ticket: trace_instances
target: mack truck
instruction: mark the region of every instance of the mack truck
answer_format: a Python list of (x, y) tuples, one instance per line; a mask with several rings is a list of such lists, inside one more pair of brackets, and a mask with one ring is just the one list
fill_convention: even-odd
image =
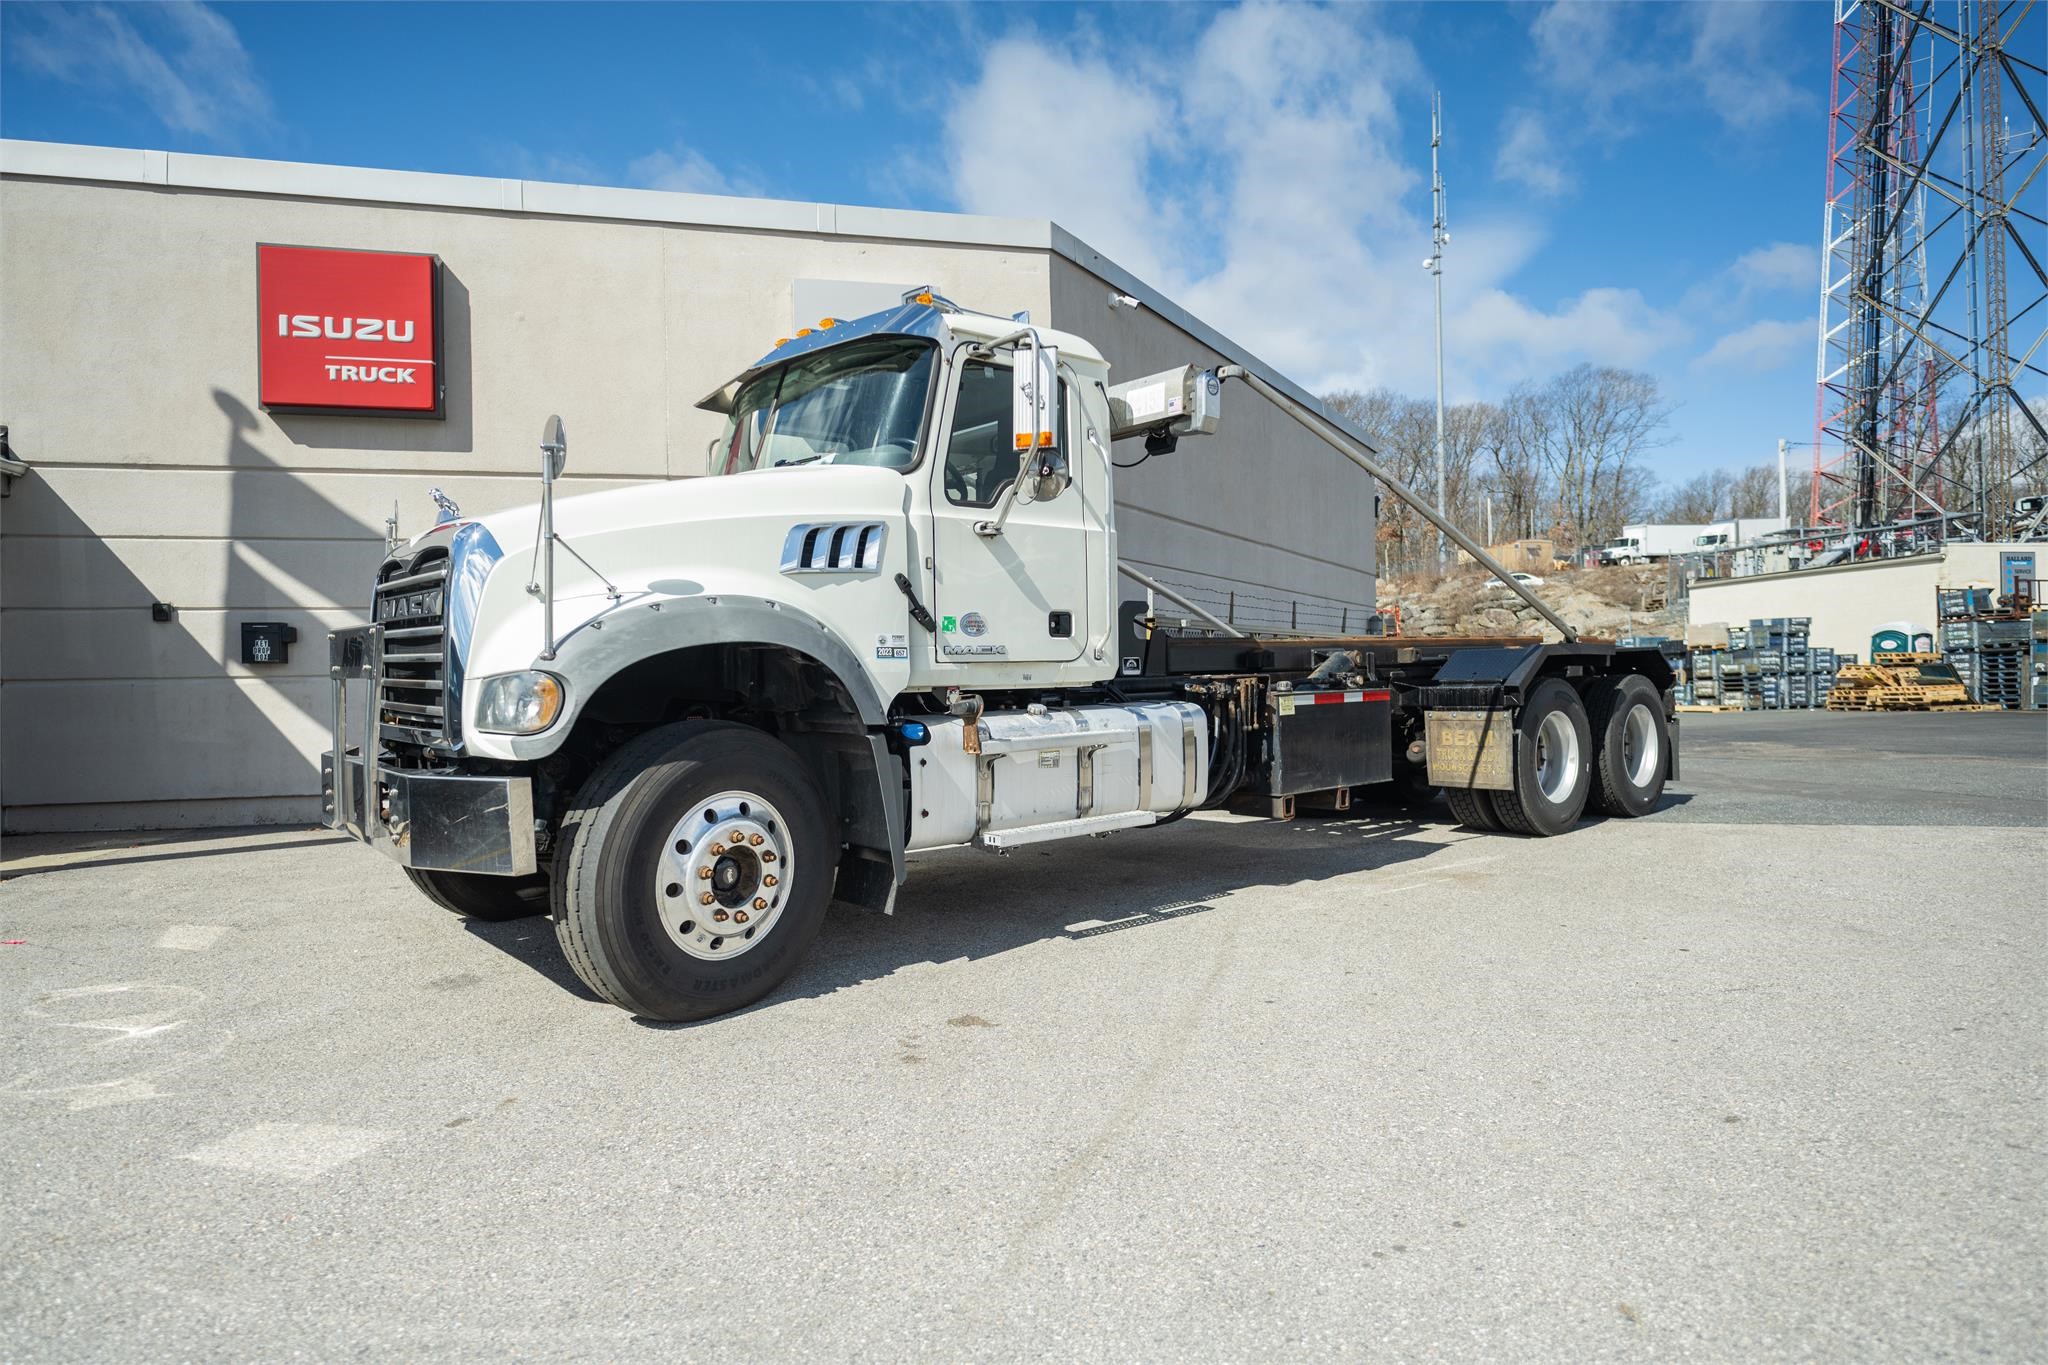
[[(725, 418), (706, 477), (556, 498), (568, 437), (560, 417), (544, 424), (537, 505), (469, 518), (436, 491), (438, 523), (390, 552), (376, 572), (368, 624), (330, 635), (331, 744), (322, 764), (325, 822), (393, 858), (432, 902), (479, 920), (547, 913), (569, 965), (597, 997), (651, 1020), (701, 1020), (760, 1000), (794, 969), (834, 903), (891, 914), (914, 853), (966, 845), (989, 850), (1151, 829), (1225, 806), (1280, 821), (1368, 796), (1443, 801), (1471, 829), (1539, 837), (1563, 834), (1589, 813), (1645, 815), (1679, 771), (1672, 670), (1657, 651), (1586, 639), (1381, 463), (1369, 442), (1250, 366), (1196, 363), (1122, 382), (1084, 337), (962, 308), (925, 289), (880, 314), (804, 328), (701, 402)], [(1142, 439), (1152, 455), (1216, 433), (1229, 387), (1255, 391), (1420, 512), (1539, 611), (1561, 640), (1247, 633), (1118, 557), (1113, 444)]]

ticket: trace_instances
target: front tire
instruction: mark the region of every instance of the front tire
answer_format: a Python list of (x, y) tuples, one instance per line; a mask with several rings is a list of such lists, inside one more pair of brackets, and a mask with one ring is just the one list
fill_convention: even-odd
[(1590, 728), (1597, 741), (1594, 797), (1601, 811), (1624, 818), (1641, 817), (1655, 808), (1663, 792), (1668, 764), (1669, 734), (1662, 698), (1655, 686), (1639, 675), (1629, 675), (1596, 683), (1587, 694)]
[(807, 768), (786, 745), (753, 729), (721, 722), (691, 721), (659, 728), (628, 743), (601, 764), (579, 793), (558, 837), (554, 909), (558, 940), (575, 973), (601, 998), (643, 1017), (673, 1022), (703, 1019), (745, 1006), (767, 994), (792, 971), (815, 936), (826, 912), (837, 858), (825, 805)]
[(508, 921), (545, 913), (549, 910), (548, 878), (543, 874), (515, 877), (405, 868), (405, 875), (418, 889), (439, 906), (463, 917), (486, 921)]
[(1552, 678), (1539, 683), (1529, 695), (1516, 722), (1515, 788), (1491, 793), (1491, 805), (1505, 828), (1528, 836), (1547, 837), (1565, 833), (1577, 823), (1586, 806), (1590, 790), (1593, 747), (1588, 715), (1576, 691), (1562, 679)]

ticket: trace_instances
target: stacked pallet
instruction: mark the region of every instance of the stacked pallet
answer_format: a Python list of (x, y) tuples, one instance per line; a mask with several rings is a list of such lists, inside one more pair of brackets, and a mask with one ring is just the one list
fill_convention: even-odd
[(1874, 655), (1872, 664), (1848, 664), (1838, 671), (1825, 708), (1832, 711), (1957, 711), (1999, 710), (1997, 706), (1975, 704), (1956, 670), (1936, 653), (1883, 653)]

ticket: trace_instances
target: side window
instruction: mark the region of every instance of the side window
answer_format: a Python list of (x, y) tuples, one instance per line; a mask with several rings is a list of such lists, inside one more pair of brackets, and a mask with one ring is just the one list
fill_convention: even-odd
[[(1010, 366), (984, 360), (971, 360), (964, 365), (943, 470), (946, 495), (956, 505), (984, 508), (994, 506), (1016, 473), (1021, 458), (1014, 442), (1012, 371)], [(1059, 387), (1060, 411), (1055, 414), (1055, 429), (1065, 434), (1066, 383)]]

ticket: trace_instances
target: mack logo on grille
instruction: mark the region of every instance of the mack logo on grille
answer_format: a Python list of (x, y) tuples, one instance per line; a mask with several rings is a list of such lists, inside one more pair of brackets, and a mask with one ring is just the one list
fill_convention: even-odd
[(377, 602), (377, 621), (381, 623), (397, 619), (438, 616), (442, 609), (442, 592), (438, 589), (408, 593), (393, 594), (380, 597)]

